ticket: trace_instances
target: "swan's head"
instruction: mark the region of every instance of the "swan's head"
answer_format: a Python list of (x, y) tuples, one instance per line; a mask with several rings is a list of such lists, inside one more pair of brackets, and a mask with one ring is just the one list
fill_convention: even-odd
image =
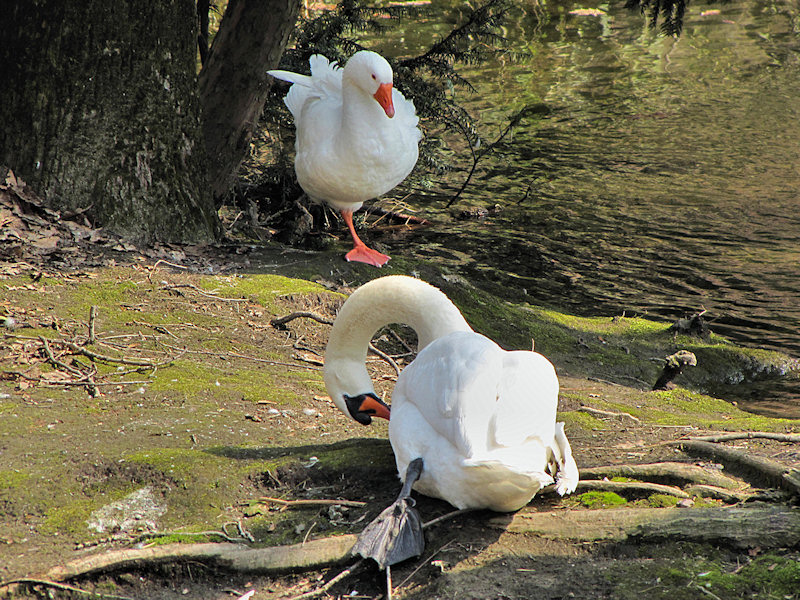
[(359, 51), (350, 58), (344, 68), (343, 77), (351, 83), (375, 99), (390, 119), (394, 116), (395, 111), (392, 99), (393, 79), (393, 73), (390, 65), (383, 57), (373, 51)]
[(363, 425), (369, 425), (373, 417), (380, 417), (388, 420), (390, 416), (390, 409), (375, 393), (364, 366), (363, 359), (360, 364), (345, 357), (338, 358), (330, 353), (326, 353), (324, 376), (326, 387), (331, 398), (341, 411)]

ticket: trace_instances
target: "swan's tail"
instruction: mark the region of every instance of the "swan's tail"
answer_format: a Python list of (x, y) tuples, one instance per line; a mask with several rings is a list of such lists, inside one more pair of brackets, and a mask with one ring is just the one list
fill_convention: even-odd
[(571, 493), (576, 489), (579, 479), (579, 473), (577, 465), (572, 455), (571, 447), (564, 431), (564, 422), (556, 423), (554, 440), (555, 444), (553, 448), (553, 458), (555, 462), (555, 480), (556, 484), (555, 489), (559, 495), (563, 495)]

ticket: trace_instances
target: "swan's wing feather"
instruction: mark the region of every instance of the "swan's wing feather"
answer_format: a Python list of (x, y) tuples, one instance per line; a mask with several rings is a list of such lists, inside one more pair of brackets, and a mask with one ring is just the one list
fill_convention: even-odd
[(485, 444), (487, 422), (493, 417), (497, 396), (498, 378), (502, 369), (502, 350), (490, 340), (473, 332), (456, 332), (436, 340), (424, 348), (415, 361), (404, 370), (399, 379), (393, 395), (393, 402), (411, 402), (419, 413), (441, 438), (448, 440), (464, 457), (469, 457), (476, 451), (481, 452)]
[(558, 381), (553, 365), (542, 355), (532, 352), (515, 351), (503, 353), (502, 375), (499, 379), (498, 398), (494, 428), (494, 438), (497, 445), (508, 447), (517, 446), (536, 436), (546, 446), (553, 440), (559, 387)]

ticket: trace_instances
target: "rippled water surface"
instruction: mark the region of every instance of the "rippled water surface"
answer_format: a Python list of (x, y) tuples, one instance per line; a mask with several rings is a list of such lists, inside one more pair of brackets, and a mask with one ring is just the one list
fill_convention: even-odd
[[(800, 357), (800, 9), (788, 2), (733, 2), (715, 5), (719, 12), (701, 16), (702, 7), (693, 5), (681, 39), (662, 38), (645, 29), (642, 17), (618, 7), (598, 16), (569, 16), (569, 3), (550, 8), (544, 23), (531, 14), (522, 13), (506, 31), (517, 47), (531, 54), (520, 63), (498, 62), (469, 73), (481, 93), (462, 97), (487, 126), (483, 134), (491, 141), (508, 115), (529, 104), (544, 103), (551, 111), (542, 119), (524, 119), (509, 142), (484, 161), (458, 207), (502, 205), (503, 211), (480, 221), (455, 221), (441, 199), (432, 199), (425, 212), (441, 219), (437, 226), (413, 235), (418, 254), (451, 264), (473, 280), (520, 299), (587, 315), (625, 312), (669, 320), (704, 308), (712, 315), (712, 329), (746, 345), (773, 348)], [(744, 392), (773, 406), (777, 398), (785, 415), (800, 416), (800, 387), (785, 382)], [(415, 43), (407, 31), (405, 44)], [(452, 189), (461, 183), (453, 176)]]

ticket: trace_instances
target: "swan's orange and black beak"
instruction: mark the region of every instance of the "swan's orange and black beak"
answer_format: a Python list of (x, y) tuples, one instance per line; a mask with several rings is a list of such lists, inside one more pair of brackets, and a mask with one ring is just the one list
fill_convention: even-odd
[(362, 424), (367, 425), (371, 424), (372, 417), (377, 417), (386, 419), (390, 419), (390, 407), (388, 406), (373, 393), (367, 393), (352, 397), (345, 394), (344, 399), (349, 412), (353, 419)]
[(391, 83), (382, 83), (378, 88), (374, 95), (375, 100), (379, 103), (389, 118), (393, 117), (395, 113), (392, 98), (392, 89), (393, 87)]

